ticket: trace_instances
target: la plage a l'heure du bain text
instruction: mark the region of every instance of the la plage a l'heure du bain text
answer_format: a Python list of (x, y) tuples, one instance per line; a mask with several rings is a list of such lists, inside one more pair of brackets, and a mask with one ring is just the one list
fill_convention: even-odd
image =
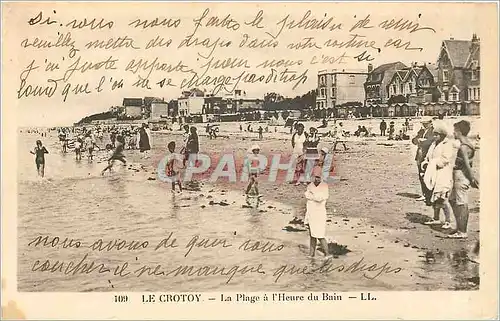
[[(145, 304), (170, 303), (186, 303), (208, 301), (217, 301), (223, 302), (246, 303), (271, 302), (295, 302), (318, 301), (339, 301), (346, 300), (373, 301), (377, 300), (376, 296), (369, 292), (356, 293), (347, 295), (345, 294), (332, 292), (312, 293), (307, 295), (297, 294), (289, 294), (283, 293), (268, 293), (260, 295), (246, 293), (228, 294), (221, 294), (218, 296), (212, 296), (201, 294), (169, 294), (165, 293), (159, 294), (141, 294), (141, 302)], [(115, 296), (115, 302), (128, 302), (128, 296)]]

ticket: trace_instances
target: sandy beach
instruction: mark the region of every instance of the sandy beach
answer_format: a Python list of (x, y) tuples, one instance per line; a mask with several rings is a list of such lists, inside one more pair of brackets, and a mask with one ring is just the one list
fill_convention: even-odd
[[(473, 189), (470, 194), (469, 238), (465, 240), (445, 239), (447, 231), (422, 225), (432, 214), (432, 209), (416, 199), (420, 192), (414, 159), (415, 147), (408, 141), (391, 141), (378, 137), (347, 139), (347, 152), (339, 145), (334, 156), (335, 174), (342, 178), (329, 187), (327, 236), (329, 241), (337, 244), (334, 263), (348, 266), (358, 262), (401, 269), (400, 273), (382, 274), (372, 279), (361, 273), (313, 273), (309, 275), (278, 273), (282, 266), (320, 266), (321, 259), (307, 260), (309, 236), (305, 228), (290, 223), (294, 216), (303, 215), (305, 186), (261, 180), (258, 186), (265, 202), (257, 208), (246, 208), (244, 198), (245, 183), (217, 182), (203, 182), (199, 190), (187, 191), (180, 195), (171, 194), (170, 185), (158, 181), (156, 169), (169, 141), (182, 142), (181, 131), (169, 132), (153, 132), (153, 151), (149, 159), (141, 159), (138, 151), (125, 151), (130, 164), (110, 176), (100, 177), (99, 172), (105, 165), (100, 161), (75, 163), (73, 154), (61, 155), (54, 135), (45, 139), (47, 148), (54, 152), (47, 157), (47, 179), (43, 182), (34, 180), (34, 164), (27, 151), (34, 141), (34, 137), (22, 134), (19, 140), (20, 173), (19, 178), (19, 250), (22, 254), (19, 259), (19, 289), (25, 291), (114, 291), (130, 289), (151, 291), (171, 288), (177, 291), (224, 289), (228, 291), (243, 289), (250, 291), (273, 290), (299, 291), (344, 290), (467, 290), (478, 288), (478, 263), (470, 262), (471, 249), (479, 238), (479, 190)], [(173, 266), (184, 264), (265, 265), (266, 276), (248, 274), (235, 276), (228, 284), (225, 276), (161, 278), (150, 276), (123, 278), (98, 274), (92, 281), (79, 275), (67, 276), (32, 270), (34, 260), (76, 260), (86, 252), (27, 245), (40, 234), (79, 238), (87, 245), (97, 238), (115, 239), (119, 238), (148, 239), (151, 244), (159, 242), (171, 232), (186, 243), (194, 235), (210, 238), (225, 238), (235, 246), (207, 251), (195, 251), (185, 258), (185, 249), (157, 252), (149, 248), (134, 253), (119, 251), (105, 253), (90, 251), (89, 258), (115, 264), (125, 261), (138, 267), (142, 264)], [(257, 133), (240, 132), (238, 124), (222, 124), (219, 138), (212, 140), (205, 136), (203, 124), (199, 124), (200, 152), (215, 155), (234, 153), (237, 160), (244, 156), (251, 144), (258, 143), (264, 155), (291, 152), (289, 129), (280, 126), (276, 135), (272, 126), (262, 141), (257, 141)], [(258, 251), (242, 251), (236, 246), (248, 239), (284, 246), (284, 250), (265, 253)], [(480, 153), (478, 149), (474, 163), (475, 170), (479, 169)], [(319, 145), (330, 147), (332, 142), (324, 139)], [(346, 122), (348, 128), (359, 124)]]

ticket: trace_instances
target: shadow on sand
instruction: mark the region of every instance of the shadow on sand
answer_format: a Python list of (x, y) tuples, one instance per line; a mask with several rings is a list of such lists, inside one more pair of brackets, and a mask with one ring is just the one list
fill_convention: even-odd
[(398, 193), (395, 195), (400, 196), (414, 199), (418, 199), (421, 195), (413, 193), (401, 192), (402, 193)]

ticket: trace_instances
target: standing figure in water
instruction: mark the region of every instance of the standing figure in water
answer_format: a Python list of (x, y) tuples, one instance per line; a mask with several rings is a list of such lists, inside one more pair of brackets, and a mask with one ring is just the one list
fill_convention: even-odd
[(42, 143), (40, 139), (36, 141), (36, 146), (33, 151), (30, 151), (31, 154), (35, 155), (35, 161), (37, 169), (38, 175), (43, 178), (44, 177), (45, 159), (45, 154), (49, 153), (45, 147)]
[(78, 136), (75, 142), (74, 148), (75, 152), (75, 158), (78, 162), (79, 161), (83, 158), (82, 157), (83, 139), (79, 136)]

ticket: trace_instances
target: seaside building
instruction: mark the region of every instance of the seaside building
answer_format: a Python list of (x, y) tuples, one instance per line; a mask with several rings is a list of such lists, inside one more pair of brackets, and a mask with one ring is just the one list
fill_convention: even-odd
[(400, 96), (404, 96), (407, 101), (411, 97), (417, 97), (417, 79), (420, 74), (422, 67), (417, 65), (417, 63), (412, 63), (411, 67), (407, 67), (396, 71), (393, 76), (388, 85), (388, 97)]
[(168, 116), (171, 117), (176, 117), (179, 115), (178, 110), (178, 100), (174, 99), (168, 102)]
[(213, 115), (223, 114), (227, 113), (227, 100), (226, 100), (221, 96), (215, 96), (212, 94), (208, 94), (205, 96), (203, 109), (202, 114)]
[(384, 117), (389, 116), (389, 101), (390, 97), (389, 88), (389, 84), (398, 70), (401, 70), (408, 67), (403, 63), (398, 61), (381, 65), (374, 69), (372, 64), (368, 64), (368, 76), (364, 86), (366, 95), (365, 104), (370, 110), (370, 115), (378, 117), (382, 116)]
[(336, 115), (340, 117), (348, 111), (348, 106), (362, 106), (365, 100), (365, 90), (364, 85), (367, 79), (368, 72), (361, 70), (335, 70), (322, 70), (318, 72), (318, 81), (316, 101), (316, 108), (321, 109), (328, 109), (333, 110)]
[(137, 118), (142, 117), (143, 103), (143, 99), (141, 98), (124, 98), (123, 100), (123, 104), (125, 115), (132, 118)]
[(415, 62), (410, 66), (396, 71), (388, 85), (387, 91), (388, 93), (388, 112), (389, 116), (400, 116), (423, 115), (424, 111), (422, 105), (432, 103), (438, 101), (440, 94), (436, 86), (438, 73), (436, 65), (429, 63), (419, 65)]
[(163, 117), (167, 117), (168, 115), (168, 103), (164, 101), (152, 101), (151, 104), (151, 120), (155, 121), (159, 120)]
[(417, 78), (417, 95), (415, 100), (410, 100), (410, 102), (414, 102), (418, 104), (426, 103), (430, 103), (438, 101), (441, 94), (437, 87), (438, 73), (438, 69), (436, 64), (430, 63), (425, 64), (421, 65), (421, 69), (419, 74)]
[(168, 110), (167, 114), (172, 117), (179, 117), (189, 119), (198, 119), (202, 121), (213, 119), (213, 116), (228, 115), (247, 112), (254, 112), (263, 109), (263, 99), (247, 97), (246, 92), (238, 89), (233, 92), (222, 95), (214, 95), (203, 90), (195, 88), (188, 91), (183, 91), (181, 95), (177, 100), (173, 100), (168, 103)]
[(437, 86), (441, 94), (438, 105), (440, 110), (450, 112), (454, 112), (458, 111), (462, 114), (479, 114), (480, 108), (480, 39), (474, 33), (471, 40), (456, 40), (452, 38), (448, 40), (443, 40), (437, 63), (438, 67), (438, 77)]
[(202, 114), (205, 101), (204, 100), (205, 93), (197, 88), (195, 88), (188, 91), (183, 91), (181, 96), (178, 100), (178, 115), (183, 117), (193, 115), (198, 115)]
[(226, 113), (251, 112), (263, 109), (263, 99), (248, 97), (246, 91), (239, 89), (235, 89), (232, 93), (228, 93), (224, 95), (223, 99), (226, 103)]

